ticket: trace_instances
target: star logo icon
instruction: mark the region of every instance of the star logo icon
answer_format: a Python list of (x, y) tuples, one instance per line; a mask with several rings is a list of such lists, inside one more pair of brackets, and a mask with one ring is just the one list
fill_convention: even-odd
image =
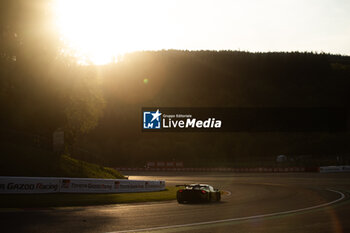
[(153, 117), (151, 121), (152, 122), (155, 120), (159, 121), (159, 115), (160, 117), (162, 113), (159, 112), (159, 110), (158, 108), (156, 112), (151, 114)]

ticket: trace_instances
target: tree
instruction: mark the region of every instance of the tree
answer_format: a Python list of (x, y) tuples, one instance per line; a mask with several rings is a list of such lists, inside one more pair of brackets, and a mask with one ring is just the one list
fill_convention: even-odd
[(9, 1), (1, 1), (0, 6), (0, 73), (1, 77), (0, 88), (0, 107), (2, 111), (1, 121), (6, 129), (18, 129), (50, 136), (55, 129), (60, 128), (65, 129), (67, 137), (69, 143), (73, 144), (78, 136), (87, 132), (96, 126), (104, 108), (104, 102), (100, 88), (100, 80), (94, 67), (84, 66), (79, 65), (74, 57), (68, 54), (63, 54), (64, 45), (55, 26), (52, 10), (52, 2), (48, 0), (13, 0)]

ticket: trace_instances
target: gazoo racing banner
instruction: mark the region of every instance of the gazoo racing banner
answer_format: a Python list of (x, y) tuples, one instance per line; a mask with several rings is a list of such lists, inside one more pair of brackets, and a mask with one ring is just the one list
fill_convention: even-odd
[(59, 187), (60, 183), (59, 179), (55, 178), (43, 177), (44, 178), (36, 177), (0, 177), (0, 193), (54, 193), (59, 192)]

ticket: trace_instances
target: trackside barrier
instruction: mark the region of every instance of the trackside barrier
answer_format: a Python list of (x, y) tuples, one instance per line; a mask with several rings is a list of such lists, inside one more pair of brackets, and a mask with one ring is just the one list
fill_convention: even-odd
[(60, 187), (60, 183), (59, 179), (55, 178), (44, 178), (31, 177), (27, 178), (23, 177), (0, 177), (0, 193), (55, 193), (59, 192)]
[[(261, 167), (259, 168), (136, 168), (138, 169), (132, 168), (115, 168), (116, 170), (121, 171), (165, 171), (172, 172), (170, 171), (183, 172), (230, 172), (243, 173), (247, 172), (262, 173), (270, 173), (274, 172), (275, 173), (296, 172), (318, 172), (318, 168), (311, 168), (297, 167), (277, 168), (273, 168)], [(349, 167), (346, 169), (350, 170), (350, 166), (346, 166)]]
[(111, 179), (76, 178), (44, 177), (4, 177), (0, 177), (0, 193), (118, 193), (141, 192), (148, 192), (165, 190), (165, 181), (141, 180)]
[(324, 166), (319, 168), (320, 173), (333, 173), (346, 172), (350, 172), (350, 166)]

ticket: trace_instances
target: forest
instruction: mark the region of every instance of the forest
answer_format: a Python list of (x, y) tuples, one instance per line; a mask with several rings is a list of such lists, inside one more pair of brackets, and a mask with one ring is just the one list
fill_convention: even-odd
[(291, 157), (289, 162), (294, 165), (307, 165), (336, 164), (349, 162), (349, 130), (342, 132), (271, 132), (251, 133), (247, 132), (185, 133), (145, 133), (141, 131), (141, 107), (326, 107), (338, 107), (349, 108), (350, 72), (350, 57), (323, 53), (297, 52), (279, 52), (255, 53), (244, 51), (190, 51), (182, 50), (141, 51), (127, 54), (106, 65), (81, 64), (70, 54), (65, 53), (64, 45), (51, 24), (45, 11), (33, 4), (13, 4), (10, 0), (0, 4), (0, 108), (1, 140), (19, 144), (31, 143), (46, 149), (51, 149), (53, 131), (59, 129), (63, 130), (65, 135), (66, 153), (73, 157), (113, 167), (124, 166), (142, 167), (148, 161), (183, 161), (186, 166), (256, 166), (265, 164), (273, 165), (276, 157), (281, 154)]
[(122, 62), (101, 67), (101, 73), (104, 74), (103, 91), (106, 107), (97, 127), (88, 134), (81, 138), (80, 144), (90, 148), (97, 154), (102, 153), (106, 162), (118, 166), (141, 166), (147, 161), (182, 161), (190, 166), (232, 166), (239, 165), (256, 166), (262, 164), (271, 164), (280, 153), (290, 156), (294, 164), (337, 163), (336, 158), (348, 159), (349, 154), (349, 132), (255, 132), (167, 133), (151, 133), (141, 132), (141, 107), (285, 107), (349, 107), (350, 57), (334, 55), (293, 52), (294, 53), (253, 53), (237, 51), (170, 51), (138, 52), (126, 55)]

